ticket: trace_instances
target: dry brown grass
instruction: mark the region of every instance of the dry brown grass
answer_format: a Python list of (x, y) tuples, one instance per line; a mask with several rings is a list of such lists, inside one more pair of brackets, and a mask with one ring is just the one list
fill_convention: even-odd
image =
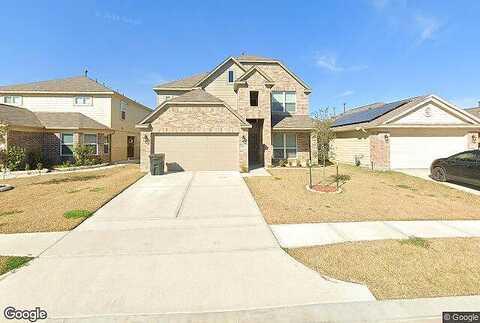
[(139, 169), (138, 165), (128, 165), (104, 170), (54, 175), (48, 175), (0, 181), (4, 183), (14, 185), (15, 189), (0, 193), (0, 233), (37, 232), (70, 230), (82, 222), (85, 218), (64, 218), (64, 212), (72, 210), (85, 210), (92, 211), (96, 210), (131, 184), (143, 176)]
[[(396, 172), (374, 172), (352, 166), (340, 165), (340, 174), (349, 175), (350, 179), (342, 187), (344, 193), (336, 194), (324, 194), (309, 192), (305, 188), (308, 182), (308, 170), (288, 169), (270, 170), (272, 177), (250, 177), (245, 179), (268, 223), (272, 224), (353, 221), (392, 220), (455, 219), (480, 219), (480, 197), (454, 189), (441, 184)], [(322, 169), (314, 169), (314, 184), (322, 180)], [(327, 177), (334, 174), (335, 169), (332, 165), (326, 169)]]
[(414, 298), (469, 295), (480, 295), (480, 238), (455, 238), (453, 239), (428, 239), (428, 246), (424, 247), (411, 243), (402, 243), (396, 240), (362, 242), (339, 244), (327, 246), (293, 249), (286, 251), (293, 257), (302, 263), (324, 275), (341, 280), (366, 284), (374, 295), (380, 299)]

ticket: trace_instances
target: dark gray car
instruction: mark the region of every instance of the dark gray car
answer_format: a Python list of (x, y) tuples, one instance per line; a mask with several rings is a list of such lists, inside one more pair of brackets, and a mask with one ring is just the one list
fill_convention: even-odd
[(438, 181), (453, 181), (476, 186), (480, 186), (480, 150), (468, 150), (448, 157), (435, 160), (431, 165), (430, 170), (432, 178)]

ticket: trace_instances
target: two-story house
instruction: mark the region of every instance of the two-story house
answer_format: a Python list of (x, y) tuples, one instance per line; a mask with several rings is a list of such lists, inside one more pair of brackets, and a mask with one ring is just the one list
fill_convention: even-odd
[(117, 161), (131, 159), (139, 159), (140, 150), (139, 141), (139, 130), (135, 128), (136, 123), (150, 113), (151, 109), (111, 89), (100, 83), (85, 76), (5, 86), (0, 86), (0, 122), (8, 126), (6, 145), (16, 145), (24, 148), (29, 151), (40, 151), (46, 163), (57, 164), (72, 158), (75, 145), (90, 145), (99, 157), (106, 161)]
[(260, 166), (271, 166), (274, 162), (282, 161), (305, 165), (310, 158), (314, 164), (317, 160), (317, 146), (316, 139), (312, 132), (312, 121), (309, 115), (309, 96), (311, 89), (279, 60), (263, 57), (242, 55), (238, 57), (228, 57), (211, 71), (153, 87), (157, 97), (158, 107), (137, 125), (141, 131), (141, 168), (148, 171), (150, 165), (149, 156), (153, 153), (165, 153), (166, 164), (169, 170), (246, 170)]

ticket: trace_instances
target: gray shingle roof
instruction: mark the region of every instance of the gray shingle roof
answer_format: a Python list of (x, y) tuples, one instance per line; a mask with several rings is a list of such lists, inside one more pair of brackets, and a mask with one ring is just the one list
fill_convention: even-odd
[(169, 82), (156, 85), (155, 88), (191, 88), (202, 79), (210, 73), (208, 72), (203, 72), (205, 73), (198, 74), (181, 79)]
[(275, 129), (313, 129), (313, 119), (308, 115), (272, 115), (272, 127)]
[(478, 117), (480, 117), (480, 107), (475, 107), (477, 108), (473, 108), (465, 109), (465, 112), (466, 110), (469, 114), (470, 113)]
[(275, 61), (277, 60), (269, 57), (260, 56), (256, 55), (251, 55), (243, 54), (234, 58), (238, 60), (239, 61)]
[(42, 128), (43, 126), (40, 121), (35, 114), (31, 111), (24, 108), (21, 108), (8, 105), (0, 104), (0, 123), (16, 126)]
[(167, 102), (174, 102), (178, 103), (183, 102), (216, 102), (223, 103), (223, 101), (216, 97), (211, 94), (208, 93), (201, 89), (197, 89), (193, 90), (173, 98)]
[(8, 105), (0, 104), (0, 123), (4, 123), (10, 126), (27, 127), (53, 129), (85, 129), (106, 130), (110, 128), (78, 112), (33, 112), (27, 109)]
[(75, 112), (35, 112), (35, 114), (38, 118), (44, 127), (48, 129), (109, 129), (108, 127), (96, 121), (91, 118), (86, 116), (81, 113)]
[(72, 77), (68, 78), (51, 80), (36, 82), (4, 86), (0, 86), (0, 92), (4, 91), (47, 92), (105, 92), (110, 93), (115, 91), (85, 76), (79, 76), (77, 77)]
[(332, 127), (336, 127), (370, 122), (380, 117), (405, 105), (414, 101), (420, 100), (425, 98), (427, 96), (421, 96), (419, 97), (413, 97), (389, 103), (376, 103), (363, 106), (350, 110), (338, 116), (333, 123)]

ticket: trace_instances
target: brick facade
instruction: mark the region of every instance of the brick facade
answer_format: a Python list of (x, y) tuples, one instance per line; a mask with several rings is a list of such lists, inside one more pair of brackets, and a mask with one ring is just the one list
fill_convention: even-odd
[[(25, 131), (9, 130), (7, 134), (7, 146), (17, 146), (25, 149), (27, 154), (33, 153), (41, 156), (42, 161), (46, 166), (59, 164), (65, 161), (73, 161), (73, 156), (61, 156), (61, 132), (45, 132), (41, 131), (37, 132), (29, 131)], [(104, 162), (110, 162), (110, 152), (104, 153), (104, 143), (108, 134), (101, 133), (97, 133), (98, 157)], [(82, 143), (82, 133), (76, 132), (74, 134), (74, 146)], [(72, 131), (64, 131), (70, 133)], [(31, 167), (35, 167), (32, 164)]]

